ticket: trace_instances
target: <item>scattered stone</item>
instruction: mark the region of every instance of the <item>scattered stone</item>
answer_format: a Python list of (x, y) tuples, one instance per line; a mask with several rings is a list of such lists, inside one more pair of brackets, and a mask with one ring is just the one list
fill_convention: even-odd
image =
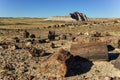
[(2, 45), (1, 47), (0, 45), (0, 49), (3, 49)]
[(58, 40), (56, 41), (60, 40), (60, 37), (55, 37), (55, 40)]
[(53, 43), (52, 43), (49, 45), (53, 48), (55, 48), (55, 44)]
[(1, 42), (0, 44), (1, 48), (6, 49), (8, 49), (8, 44), (4, 42)]
[(61, 25), (61, 27), (65, 27), (65, 25)]
[(114, 77), (104, 76), (100, 76), (95, 80), (120, 80), (120, 78), (118, 77)]
[(21, 49), (16, 45), (9, 45), (9, 49), (12, 50)]
[(26, 29), (23, 34), (24, 39), (25, 38), (29, 38), (29, 34), (30, 36), (29, 31), (28, 33)]
[(46, 43), (46, 39), (41, 39), (40, 38), (39, 43)]
[(14, 39), (16, 43), (19, 43), (20, 41), (21, 40), (17, 37), (12, 38)]
[(116, 68), (120, 70), (120, 54), (117, 59), (112, 63), (114, 66)]
[(92, 36), (97, 37), (101, 37), (102, 36), (101, 33), (97, 32)]
[(109, 32), (106, 32), (105, 36), (111, 36)]
[(120, 40), (118, 40), (118, 48), (120, 48)]
[(72, 37), (71, 40), (74, 41), (75, 39), (75, 37)]
[(34, 44), (35, 40), (36, 39), (29, 39), (24, 42), (31, 42), (31, 44)]
[(61, 35), (60, 38), (62, 40), (67, 40), (67, 36), (64, 34), (65, 35)]
[(43, 49), (38, 49), (34, 47), (29, 47), (28, 50), (33, 57), (37, 57), (44, 56), (45, 52)]
[(51, 41), (55, 40), (55, 31), (49, 31), (48, 35), (48, 39)]
[(27, 47), (32, 45), (32, 42), (26, 42), (25, 45)]
[(120, 21), (118, 20), (114, 20), (114, 24), (119, 23)]
[(52, 26), (48, 26), (47, 28), (52, 28)]
[(7, 77), (3, 79), (6, 80), (16, 80), (14, 76), (11, 75), (7, 75)]
[(9, 71), (14, 70), (15, 70), (15, 69), (11, 63), (6, 63), (4, 67), (4, 69), (11, 70)]
[(99, 76), (97, 80), (113, 80), (113, 78), (108, 76)]
[(36, 35), (32, 34), (31, 33), (30, 38), (35, 38), (35, 36)]
[(58, 25), (53, 25), (53, 28), (58, 28), (60, 26)]

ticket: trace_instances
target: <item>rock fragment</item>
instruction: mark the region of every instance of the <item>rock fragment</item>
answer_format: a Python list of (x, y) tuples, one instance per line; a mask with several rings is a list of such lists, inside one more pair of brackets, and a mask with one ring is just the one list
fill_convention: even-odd
[(24, 39), (25, 38), (28, 38), (30, 34), (29, 33), (26, 29), (23, 34)]
[(51, 41), (55, 40), (55, 31), (49, 31), (48, 35), (48, 39)]
[(38, 49), (34, 47), (29, 47), (28, 50), (30, 54), (34, 57), (37, 57), (44, 56), (45, 52), (43, 49)]
[(114, 67), (120, 70), (120, 54), (117, 59), (113, 62)]

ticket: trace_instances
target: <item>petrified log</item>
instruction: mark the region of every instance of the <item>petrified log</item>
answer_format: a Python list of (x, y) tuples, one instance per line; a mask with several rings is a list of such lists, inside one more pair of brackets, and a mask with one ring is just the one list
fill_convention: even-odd
[(79, 44), (76, 42), (74, 43), (72, 43), (71, 47), (70, 51), (71, 49), (71, 54), (75, 56), (79, 56), (87, 59), (94, 60), (108, 60), (108, 51), (107, 46), (105, 42), (97, 42), (85, 43)]
[(66, 65), (66, 61), (70, 59), (72, 56), (69, 52), (64, 50), (65, 49), (60, 49), (58, 52), (52, 55), (44, 61), (43, 62), (42, 64), (41, 62), (40, 69), (41, 73), (43, 73), (45, 75), (55, 77), (64, 77), (66, 75), (67, 71), (67, 70), (71, 67), (67, 65), (72, 65), (72, 61), (69, 61), (69, 64), (68, 61)]

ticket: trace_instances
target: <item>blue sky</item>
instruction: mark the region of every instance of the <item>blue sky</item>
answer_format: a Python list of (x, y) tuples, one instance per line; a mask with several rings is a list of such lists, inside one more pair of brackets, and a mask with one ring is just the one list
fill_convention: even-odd
[(99, 18), (103, 17), (101, 18), (108, 18), (106, 17), (111, 18), (120, 17), (120, 0), (0, 0), (0, 17), (47, 17), (61, 15), (59, 16), (66, 15), (69, 13), (76, 11), (85, 13), (88, 17), (95, 18), (99, 17)]

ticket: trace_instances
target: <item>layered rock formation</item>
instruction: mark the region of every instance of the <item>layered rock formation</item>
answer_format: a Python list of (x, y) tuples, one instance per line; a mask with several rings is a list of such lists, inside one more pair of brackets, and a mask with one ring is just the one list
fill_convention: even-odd
[(88, 19), (86, 15), (82, 13), (76, 12), (72, 13), (68, 14), (70, 15), (64, 16), (54, 16), (50, 18), (44, 20), (57, 21), (88, 21)]

